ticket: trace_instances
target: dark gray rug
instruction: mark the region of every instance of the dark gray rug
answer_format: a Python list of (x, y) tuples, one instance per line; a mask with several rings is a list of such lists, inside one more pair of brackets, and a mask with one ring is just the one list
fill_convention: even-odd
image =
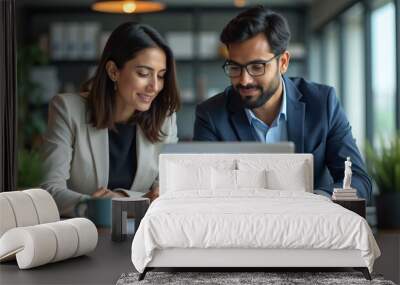
[(176, 285), (199, 284), (211, 284), (215, 285), (219, 284), (226, 285), (265, 284), (269, 285), (282, 284), (289, 285), (306, 284), (343, 285), (364, 284), (395, 285), (395, 283), (383, 279), (383, 277), (378, 275), (372, 275), (373, 281), (366, 280), (360, 272), (148, 272), (144, 280), (138, 281), (139, 273), (132, 273), (122, 274), (116, 285), (131, 285), (138, 284), (142, 285), (149, 284), (155, 284), (159, 285), (168, 284)]

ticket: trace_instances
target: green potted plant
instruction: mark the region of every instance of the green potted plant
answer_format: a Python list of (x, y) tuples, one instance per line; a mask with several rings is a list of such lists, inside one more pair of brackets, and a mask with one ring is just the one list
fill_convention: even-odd
[(45, 65), (48, 61), (47, 57), (36, 44), (30, 46), (23, 47), (18, 50), (17, 65), (17, 83), (18, 105), (18, 140), (20, 149), (31, 149), (37, 146), (33, 142), (45, 131), (46, 125), (46, 118), (44, 118), (40, 108), (42, 100), (41, 95), (42, 91), (42, 87), (31, 79), (30, 73), (33, 67), (37, 65)]
[(40, 109), (42, 88), (29, 77), (33, 66), (38, 65), (42, 65), (47, 63), (47, 58), (37, 45), (22, 47), (18, 50), (17, 67), (18, 118), (18, 165), (17, 188), (22, 189), (38, 187), (43, 176), (42, 165), (42, 161), (39, 155), (39, 147), (41, 143), (41, 137), (45, 130), (46, 126), (46, 119)]
[(379, 194), (375, 196), (378, 228), (393, 229), (400, 229), (400, 132), (393, 139), (390, 143), (385, 145), (382, 140), (382, 149), (379, 151), (374, 151), (372, 147), (368, 144), (366, 151), (369, 172), (373, 178), (379, 190)]
[(43, 163), (38, 151), (32, 150), (21, 149), (18, 153), (18, 189), (38, 188), (40, 184), (43, 177)]

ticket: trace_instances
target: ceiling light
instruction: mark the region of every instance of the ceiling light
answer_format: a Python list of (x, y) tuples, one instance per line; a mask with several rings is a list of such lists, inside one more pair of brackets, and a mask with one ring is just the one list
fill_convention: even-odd
[(242, 7), (246, 6), (246, 0), (234, 0), (234, 6), (241, 8)]
[(108, 1), (99, 0), (92, 4), (92, 10), (109, 13), (144, 13), (160, 11), (165, 9), (165, 4), (158, 2), (153, 1), (137, 0), (106, 0)]

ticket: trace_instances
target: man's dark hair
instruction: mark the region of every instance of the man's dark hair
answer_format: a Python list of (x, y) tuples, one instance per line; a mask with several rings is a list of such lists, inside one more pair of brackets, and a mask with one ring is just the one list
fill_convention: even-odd
[(229, 44), (245, 41), (263, 32), (266, 37), (272, 52), (276, 55), (284, 52), (287, 48), (290, 38), (290, 31), (286, 20), (283, 16), (260, 5), (244, 11), (239, 14), (228, 23), (223, 30), (220, 37), (221, 42), (225, 44), (229, 49)]

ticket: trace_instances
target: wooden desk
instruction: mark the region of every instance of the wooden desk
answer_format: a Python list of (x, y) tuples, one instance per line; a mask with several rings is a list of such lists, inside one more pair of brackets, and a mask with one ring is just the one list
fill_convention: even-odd
[(121, 242), (111, 242), (111, 230), (99, 230), (99, 240), (96, 249), (88, 255), (62, 261), (27, 270), (20, 270), (17, 265), (16, 261), (4, 263), (0, 263), (0, 285), (17, 284), (111, 284), (115, 284), (122, 273), (131, 272), (135, 270), (131, 261), (131, 250), (132, 236)]

